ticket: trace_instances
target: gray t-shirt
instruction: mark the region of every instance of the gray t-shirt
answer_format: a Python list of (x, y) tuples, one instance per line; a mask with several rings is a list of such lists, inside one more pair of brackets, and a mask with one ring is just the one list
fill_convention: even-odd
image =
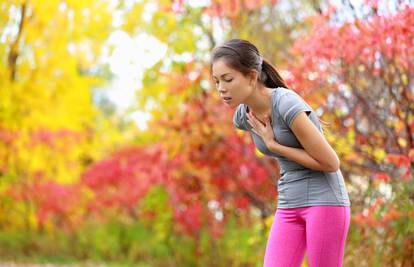
[[(244, 104), (240, 104), (235, 111), (233, 117), (233, 123), (236, 128), (250, 132), (254, 142), (259, 151), (268, 156), (274, 157), (278, 161), (280, 168), (280, 178), (277, 185), (278, 191), (278, 208), (288, 208), (321, 205), (351, 206), (348, 194), (342, 174), (340, 170), (333, 172), (325, 172), (311, 169), (306, 167), (279, 154), (270, 151), (264, 143), (261, 137), (255, 134), (246, 119), (246, 110), (248, 107)], [(272, 111), (271, 118), (273, 131), (277, 142), (286, 146), (304, 149), (290, 128), (294, 118), (304, 110), (323, 135), (323, 131), (316, 113), (295, 91), (281, 87), (277, 87), (272, 92)]]

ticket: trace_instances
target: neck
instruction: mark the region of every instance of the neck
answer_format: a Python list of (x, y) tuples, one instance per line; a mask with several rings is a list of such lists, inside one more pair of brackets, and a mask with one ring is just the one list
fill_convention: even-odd
[(264, 86), (259, 87), (256, 89), (245, 99), (245, 103), (248, 107), (249, 108), (249, 112), (253, 111), (253, 113), (261, 117), (270, 116), (271, 112), (271, 95), (272, 89)]

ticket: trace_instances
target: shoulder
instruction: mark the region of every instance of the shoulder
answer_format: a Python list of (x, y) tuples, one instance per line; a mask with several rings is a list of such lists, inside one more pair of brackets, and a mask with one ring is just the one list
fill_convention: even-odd
[(275, 104), (274, 108), (279, 115), (287, 124), (290, 127), (294, 119), (299, 113), (304, 111), (309, 116), (312, 110), (312, 109), (300, 95), (296, 92), (290, 89), (280, 87), (275, 90), (279, 90), (276, 94)]
[(291, 89), (289, 89), (282, 87), (278, 87), (278, 88), (274, 90), (276, 90), (276, 97), (277, 101), (275, 102), (279, 103), (287, 98), (299, 98), (303, 100), (301, 96), (295, 91)]
[(278, 87), (274, 90), (273, 101), (273, 109), (274, 109), (279, 113), (293, 104), (300, 102), (305, 103), (305, 102), (301, 96), (293, 90), (282, 87)]
[(287, 107), (292, 104), (299, 103), (307, 105), (306, 101), (304, 99), (300, 94), (293, 90), (282, 87), (279, 87), (275, 89), (275, 96), (274, 107), (279, 109)]

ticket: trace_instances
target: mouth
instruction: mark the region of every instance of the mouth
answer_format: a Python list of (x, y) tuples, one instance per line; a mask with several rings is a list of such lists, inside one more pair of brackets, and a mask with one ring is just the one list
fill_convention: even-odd
[(229, 97), (222, 97), (223, 100), (227, 103), (231, 101), (233, 99)]

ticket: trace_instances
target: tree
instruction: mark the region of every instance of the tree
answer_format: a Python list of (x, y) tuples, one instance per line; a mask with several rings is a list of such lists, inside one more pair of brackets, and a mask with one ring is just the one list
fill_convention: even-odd
[[(413, 66), (411, 58), (414, 56), (412, 47), (414, 10), (412, 6), (395, 2), (395, 6), (379, 4), (378, 1), (369, 1), (360, 9), (350, 4), (336, 10), (333, 8), (323, 16), (313, 17), (314, 27), (310, 33), (296, 41), (291, 52), (298, 55), (291, 65), (291, 82), (295, 88), (306, 88), (308, 100), (318, 104), (325, 117), (333, 123), (328, 135), (341, 159), (341, 169), (349, 179), (351, 184), (363, 184), (351, 196), (351, 201), (356, 206), (353, 221), (360, 228), (350, 237), (357, 242), (367, 240), (360, 252), (358, 247), (354, 247), (354, 253), (363, 258), (369, 250), (375, 256), (370, 264), (384, 263), (388, 265), (403, 264), (412, 261), (414, 240), (411, 228), (414, 208), (413, 196), (414, 132), (414, 117)], [(354, 14), (346, 20), (340, 16), (348, 5), (348, 14)], [(381, 249), (368, 243), (375, 244), (380, 237), (382, 241)], [(405, 249), (399, 249), (397, 244), (404, 244)], [(385, 6), (396, 12), (386, 11)], [(390, 260), (387, 255), (394, 255)]]

